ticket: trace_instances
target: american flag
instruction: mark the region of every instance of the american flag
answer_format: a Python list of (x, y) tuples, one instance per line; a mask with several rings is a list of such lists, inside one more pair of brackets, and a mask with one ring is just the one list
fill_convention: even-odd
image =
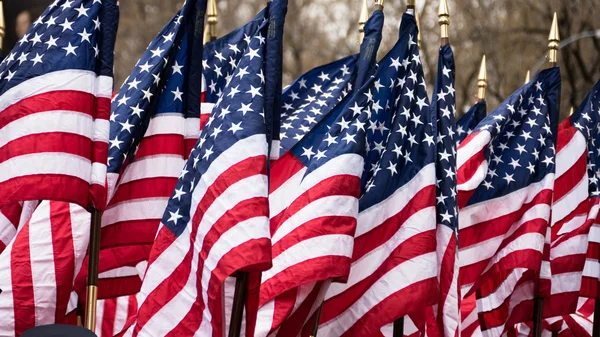
[(75, 276), (81, 267), (88, 245), (90, 230), (89, 222), (90, 216), (86, 210), (76, 204), (56, 201), (43, 201), (24, 225), (20, 227), (15, 237), (0, 256), (0, 287), (1, 291), (0, 296), (0, 336), (19, 336), (25, 331), (35, 326), (60, 322), (66, 315)]
[[(565, 315), (576, 311), (580, 290), (586, 295), (596, 295), (594, 289), (600, 275), (598, 271), (598, 227), (597, 220), (600, 191), (598, 184), (599, 169), (595, 166), (600, 162), (598, 148), (595, 143), (600, 141), (600, 81), (572, 116), (561, 123), (557, 139), (556, 172), (552, 217), (550, 256), (551, 278), (551, 298), (544, 302), (544, 316), (548, 317)], [(587, 264), (584, 286), (582, 290), (582, 275)]]
[[(594, 299), (580, 298), (577, 304), (577, 309), (573, 314), (559, 316), (548, 318), (543, 320), (542, 329), (542, 337), (549, 337), (553, 336), (553, 332), (557, 333), (557, 337), (592, 337), (594, 309)], [(529, 337), (533, 335), (533, 322), (528, 322), (515, 325), (514, 329), (507, 332), (507, 337)]]
[(477, 126), (486, 116), (487, 112), (487, 105), (485, 101), (480, 101), (471, 107), (456, 123), (456, 138), (457, 144), (460, 144)]
[(440, 290), (440, 296), (437, 307), (437, 319), (440, 335), (446, 337), (454, 337), (458, 335), (459, 317), (459, 304), (457, 246), (458, 221), (456, 179), (456, 150), (455, 99), (455, 67), (453, 51), (449, 44), (440, 47), (437, 79), (432, 104), (432, 109), (436, 115), (437, 124), (434, 130), (437, 134), (437, 150), (436, 165), (437, 187), (436, 192), (437, 236), (437, 257), (439, 265), (438, 275)]
[(280, 141), (280, 156), (289, 150), (297, 143), (314, 127), (334, 109), (352, 90), (352, 84), (356, 74), (356, 62), (359, 55), (352, 55), (313, 69), (302, 75), (284, 90), (281, 120)]
[(110, 97), (112, 90), (113, 49), (118, 21), (118, 10), (113, 0), (55, 0), (33, 24), (0, 66), (0, 132), (4, 135), (0, 141), (0, 152), (4, 154), (0, 160), (0, 206), (24, 200), (52, 199), (77, 203), (85, 207), (92, 205), (101, 210), (106, 206), (106, 164), (109, 123)]
[[(190, 70), (195, 62), (191, 55), (194, 42), (202, 44), (202, 39), (190, 39), (190, 29), (195, 21), (191, 13), (196, 5), (190, 0), (167, 24), (150, 44), (127, 79), (113, 99), (112, 105), (108, 169), (110, 200), (102, 218), (101, 248), (99, 270), (99, 299), (115, 299), (123, 296), (122, 301), (139, 292), (141, 285), (141, 278), (165, 208), (184, 164), (200, 133), (200, 110), (192, 106), (193, 97)], [(84, 267), (78, 276), (75, 288), (82, 299), (87, 273), (87, 259)]]
[(179, 177), (177, 184), (165, 211), (151, 253), (141, 290), (137, 322), (127, 330), (126, 336), (205, 335), (223, 335), (222, 285), (225, 279), (238, 270), (259, 271), (269, 268), (271, 264), (271, 244), (269, 230), (268, 185), (267, 172), (268, 146), (264, 112), (264, 84), (263, 69), (266, 45), (267, 22), (263, 22), (257, 34), (250, 37), (242, 58), (214, 107), (212, 113)]
[[(438, 300), (436, 242), (436, 183), (435, 164), (436, 142), (421, 61), (417, 44), (417, 29), (414, 16), (404, 13), (400, 29), (400, 39), (379, 65), (379, 69), (369, 86), (375, 101), (379, 100), (380, 110), (376, 113), (387, 113), (390, 121), (389, 135), (359, 203), (359, 213), (350, 273), (347, 284), (332, 284), (325, 297), (318, 334), (341, 336), (378, 336), (395, 320), (411, 312), (433, 305)], [(374, 102), (370, 110), (375, 114)], [(369, 127), (377, 127), (372, 122)]]
[(514, 93), (480, 123), (478, 127), (458, 147), (457, 163), (458, 193), (460, 233), (460, 271), (459, 282), (463, 298), (476, 292), (478, 310), (482, 333), (487, 336), (500, 336), (507, 326), (532, 319), (533, 297), (537, 295), (546, 234), (548, 228), (554, 181), (555, 142), (560, 88), (560, 72), (558, 68), (543, 70), (531, 82)]
[(17, 229), (19, 226), (22, 211), (23, 207), (22, 202), (15, 203), (9, 204), (0, 208), (0, 255), (6, 247), (16, 235)]
[[(298, 137), (291, 143), (282, 138), (283, 149), (288, 145), (292, 148), (273, 164), (271, 176), (277, 183), (270, 193), (272, 235), (275, 240), (273, 250), (277, 255), (274, 259), (274, 273), (263, 273), (260, 297), (260, 308), (256, 336), (277, 335), (283, 336), (299, 334), (305, 323), (318, 308), (331, 280), (347, 278), (347, 270), (342, 269), (350, 262), (345, 256), (351, 252), (352, 247), (336, 243), (348, 239), (353, 209), (347, 207), (360, 194), (360, 186), (353, 185), (352, 181), (339, 182), (342, 179), (349, 179), (354, 174), (360, 174), (362, 168), (353, 166), (362, 155), (356, 143), (364, 142), (362, 131), (366, 131), (366, 125), (361, 124), (360, 111), (348, 109), (347, 104), (352, 94), (336, 90), (332, 92), (340, 97), (334, 101), (331, 96), (324, 93), (316, 98), (331, 102), (336, 107), (325, 106), (320, 108), (323, 114), (318, 116), (319, 122), (307, 124), (307, 135)], [(379, 10), (374, 12), (365, 27), (366, 34), (359, 56), (351, 58), (359, 60), (354, 72), (370, 76), (375, 67), (376, 48), (380, 45), (384, 14)], [(333, 135), (322, 149), (318, 144), (328, 130), (337, 126), (353, 135), (353, 139), (348, 138), (341, 144), (334, 143)], [(317, 76), (324, 85), (333, 78), (324, 76), (323, 67), (312, 70), (295, 82), (298, 83)], [(318, 243), (326, 246), (331, 244), (337, 247), (314, 250), (308, 254), (291, 255), (307, 246), (312, 247)], [(359, 95), (352, 99), (355, 105), (369, 106), (371, 99), (358, 99)], [(303, 104), (297, 114), (307, 116), (309, 104)], [(346, 74), (349, 84), (356, 78), (354, 73)], [(308, 85), (302, 89), (298, 88), (298, 93), (313, 89)], [(348, 164), (343, 170), (331, 167)], [(306, 199), (312, 192), (316, 198)], [(340, 191), (344, 188), (349, 188), (345, 193)], [(363, 84), (355, 82), (354, 87)], [(322, 226), (324, 220), (329, 223)], [(337, 188), (330, 188), (338, 183)], [(295, 273), (292, 278), (288, 273)], [(320, 227), (320, 231), (314, 229)]]

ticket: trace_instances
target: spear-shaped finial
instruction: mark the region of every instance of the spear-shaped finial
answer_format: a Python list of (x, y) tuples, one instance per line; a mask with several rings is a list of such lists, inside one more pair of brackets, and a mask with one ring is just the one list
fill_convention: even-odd
[(421, 46), (421, 37), (420, 20), (418, 10), (417, 12), (416, 7), (414, 10), (414, 14), (416, 22), (418, 32), (417, 37), (417, 41), (418, 47), (420, 50)]
[(375, 5), (376, 9), (383, 10), (384, 4), (384, 0), (375, 0)]
[(558, 21), (556, 12), (555, 11), (552, 24), (548, 40), (549, 42), (548, 46), (549, 50), (548, 54), (548, 58), (551, 67), (557, 66), (558, 62), (558, 54), (560, 38), (558, 25)]
[(573, 106), (570, 108), (569, 115), (570, 116), (572, 116), (574, 112), (575, 108)]
[(364, 28), (367, 21), (369, 17), (368, 5), (367, 0), (363, 0), (360, 14), (358, 23), (359, 29), (359, 39), (358, 44), (362, 43), (364, 36)]
[(478, 98), (480, 102), (485, 101), (486, 97), (487, 79), (487, 78), (486, 55), (483, 55), (482, 59), (479, 73), (477, 87), (478, 85), (477, 98)]
[(217, 39), (216, 26), (218, 22), (218, 14), (216, 0), (209, 0), (207, 4), (207, 13), (206, 11), (207, 24), (205, 28), (204, 39), (205, 44), (209, 42)]
[(449, 31), (450, 17), (447, 0), (440, 0), (438, 14), (440, 29), (441, 45), (445, 45), (449, 43)]
[(413, 14), (415, 10), (415, 0), (407, 0), (407, 11), (409, 14)]
[(531, 78), (531, 72), (529, 69), (526, 74), (525, 83), (526, 84), (530, 82)]
[(4, 17), (3, 4), (2, 0), (0, 0), (0, 52), (1, 50), (3, 45), (3, 41), (5, 34), (5, 22)]

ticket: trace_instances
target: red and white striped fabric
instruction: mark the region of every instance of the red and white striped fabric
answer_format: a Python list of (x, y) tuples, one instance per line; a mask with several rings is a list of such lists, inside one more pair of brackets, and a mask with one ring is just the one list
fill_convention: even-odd
[(20, 228), (15, 237), (0, 256), (0, 288), (0, 297), (0, 336), (18, 336), (26, 330), (38, 325), (51, 324), (65, 317), (75, 276), (81, 266), (86, 253), (89, 239), (89, 212), (75, 204), (52, 201), (43, 201), (35, 210), (30, 219)]
[(589, 198), (588, 159), (588, 144), (586, 138), (576, 127), (571, 125), (571, 117), (563, 122), (558, 134), (557, 143), (556, 173), (552, 211), (550, 258), (551, 276), (551, 294), (544, 304), (544, 317), (552, 317), (566, 315), (576, 311), (581, 285), (582, 275), (586, 261), (588, 246), (588, 233), (598, 214), (598, 197)]
[(135, 295), (129, 295), (125, 296), (98, 300), (96, 314), (96, 321), (95, 334), (99, 337), (112, 337), (122, 333), (127, 326), (127, 322), (130, 318), (135, 316), (138, 307), (137, 303), (137, 299)]
[(0, 208), (0, 255), (15, 236), (19, 228), (27, 222), (33, 213), (39, 202), (37, 201), (27, 201), (23, 202), (20, 202), (8, 205)]
[[(547, 318), (543, 320), (542, 329), (542, 337), (552, 337), (555, 331), (559, 337), (592, 337), (594, 308), (594, 299), (583, 298), (579, 298), (577, 305), (577, 310), (572, 314)], [(513, 330), (508, 332), (507, 337), (532, 337), (533, 323), (529, 322), (526, 323), (520, 323), (515, 326)]]

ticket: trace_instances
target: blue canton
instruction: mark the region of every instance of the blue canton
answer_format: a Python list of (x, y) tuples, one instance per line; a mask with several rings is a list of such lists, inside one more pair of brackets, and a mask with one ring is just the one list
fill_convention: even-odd
[(214, 160), (239, 140), (266, 132), (264, 111), (264, 86), (263, 65), (266, 45), (265, 41), (267, 23), (265, 20), (259, 27), (257, 33), (248, 39), (248, 46), (241, 52), (243, 56), (223, 89), (223, 95), (218, 99), (207, 123), (201, 133), (200, 137), (180, 175), (175, 189), (169, 201), (161, 222), (177, 236), (183, 232), (190, 220), (190, 210), (193, 192), (202, 175), (208, 170)]
[(455, 79), (455, 68), (454, 57), (451, 46), (448, 44), (440, 48), (439, 54), (438, 73), (432, 101), (432, 119), (436, 120), (437, 144), (436, 173), (437, 178), (436, 199), (436, 205), (437, 223), (447, 226), (458, 232), (458, 221), (456, 179), (456, 158), (455, 91), (454, 87)]
[(557, 67), (541, 71), (530, 83), (522, 87), (514, 93), (480, 123), (474, 132), (488, 131), (492, 136), (486, 154), (488, 165), (487, 176), (469, 199), (468, 205), (503, 196), (528, 186), (532, 183), (541, 181), (547, 174), (554, 173), (555, 167), (555, 142), (557, 125), (560, 89), (560, 71)]
[(357, 55), (352, 55), (311, 70), (300, 77), (283, 91), (283, 106), (281, 118), (280, 144), (280, 151), (281, 155), (290, 149), (300, 140), (340, 102), (352, 91), (352, 82), (355, 75), (355, 70)]
[[(253, 36), (255, 36), (260, 28), (267, 20), (268, 7), (264, 9), (247, 24), (220, 38), (205, 45), (203, 51), (203, 74), (206, 92), (204, 102), (215, 103), (220, 97), (228, 81), (236, 70), (238, 64), (243, 57), (245, 51)], [(264, 74), (260, 72), (261, 77)]]
[[(116, 28), (118, 17), (118, 11), (115, 0), (55, 0), (32, 25), (10, 53), (0, 64), (0, 95), (12, 88), (29, 79), (49, 73), (62, 70), (74, 69), (94, 71), (99, 75), (112, 76), (112, 65), (102, 61), (110, 58), (103, 54), (112, 55), (113, 51), (108, 45), (104, 46), (110, 39), (109, 34), (116, 33)], [(101, 25), (106, 25), (110, 27), (110, 31), (105, 32)], [(102, 38), (102, 32), (108, 36)]]
[[(369, 119), (367, 131), (367, 158), (363, 181), (366, 182), (360, 202), (360, 210), (364, 210), (384, 200), (414, 177), (424, 166), (434, 163), (435, 155), (435, 143), (430, 110), (421, 60), (416, 39), (418, 33), (414, 16), (404, 13), (401, 24), (399, 40), (389, 53), (381, 60), (373, 81), (373, 103), (369, 112)], [(352, 110), (356, 108), (355, 104), (351, 106)]]
[(472, 106), (456, 123), (456, 141), (458, 145), (469, 135), (485, 117), (487, 113), (487, 105), (485, 101), (481, 101)]
[(600, 186), (599, 182), (600, 176), (600, 81), (598, 81), (592, 90), (571, 117), (571, 124), (583, 133), (587, 140), (588, 148), (588, 161), (587, 168), (589, 180), (589, 190), (590, 196), (600, 196)]

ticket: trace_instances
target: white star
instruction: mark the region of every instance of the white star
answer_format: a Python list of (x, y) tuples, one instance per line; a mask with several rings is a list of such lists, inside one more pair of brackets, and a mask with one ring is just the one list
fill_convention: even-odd
[(232, 123), (232, 126), (227, 130), (230, 131), (234, 134), (238, 131), (243, 130), (243, 128), (241, 126), (242, 122), (240, 120), (240, 122), (236, 124), (237, 123)]
[(261, 87), (255, 87), (251, 85), (251, 89), (245, 93), (248, 93), (252, 95), (252, 99), (253, 98), (257, 95), (262, 97), (262, 94), (260, 92)]
[(94, 20), (93, 21), (95, 26), (94, 29), (96, 30), (100, 30), (101, 23), (99, 17), (98, 17)]
[(213, 149), (213, 147), (212, 145), (210, 149), (206, 149), (205, 152), (205, 153), (202, 157), (202, 159), (209, 159), (209, 157), (215, 152), (211, 149)]
[(175, 62), (172, 67), (173, 69), (173, 74), (180, 73), (178, 74), (183, 75), (181, 69), (182, 71), (183, 65), (178, 65), (178, 61), (175, 61)]
[(229, 44), (229, 50), (233, 51), (236, 54), (240, 52), (242, 52), (238, 49), (237, 45), (231, 44)]
[(72, 54), (76, 56), (78, 55), (75, 52), (75, 48), (76, 50), (77, 46), (72, 46), (70, 42), (69, 43), (67, 47), (63, 47), (62, 49), (66, 51), (66, 55), (64, 56), (69, 56), (67, 55)]
[(178, 208), (176, 212), (170, 212), (169, 210), (170, 216), (170, 217), (167, 222), (172, 222), (176, 224), (177, 224), (178, 220), (183, 217), (183, 216), (179, 214), (179, 210)]
[(128, 90), (131, 90), (133, 88), (138, 89), (138, 85), (142, 82), (134, 78), (134, 80), (129, 82), (129, 83), (126, 84), (129, 86)]
[(244, 55), (250, 57), (250, 60), (253, 60), (254, 57), (256, 57), (260, 58), (260, 55), (258, 53), (259, 49), (255, 49), (249, 48), (248, 54)]
[(125, 123), (119, 123), (122, 127), (122, 129), (120, 130), (125, 131), (125, 130), (129, 133), (131, 133), (131, 128), (135, 126), (134, 124), (129, 124), (129, 122), (127, 119)]
[(397, 174), (397, 172), (396, 165), (392, 162), (390, 160), (388, 168), (386, 169), (390, 170), (390, 173), (392, 177), (396, 174)]
[(158, 57), (160, 58), (161, 57), (163, 52), (165, 51), (159, 48), (161, 47), (157, 47), (156, 49), (152, 50), (151, 51), (152, 55), (153, 54), (151, 58)]
[(348, 145), (351, 142), (357, 143), (356, 142), (354, 139), (354, 135), (348, 134), (347, 133), (345, 137), (343, 137), (343, 141), (344, 139)]
[(42, 35), (40, 35), (36, 32), (35, 31), (35, 36), (28, 42), (33, 42), (32, 46), (34, 46), (38, 43), (41, 43), (41, 39)]
[(149, 70), (151, 67), (151, 66), (148, 61), (145, 64), (137, 66), (141, 69), (140, 72), (149, 72)]
[(247, 70), (248, 67), (243, 67), (245, 68), (240, 68), (238, 71), (238, 72), (235, 76), (239, 77), (241, 79), (246, 75), (250, 73)]
[(54, 17), (50, 16), (46, 22), (47, 28), (48, 28), (53, 25), (56, 25), (56, 17)]
[(392, 65), (391, 63), (390, 67), (394, 67), (397, 72), (399, 68), (399, 67), (403, 65), (402, 64), (399, 60), (399, 58), (393, 59), (392, 57)]
[(226, 107), (228, 108), (223, 108), (221, 109), (221, 113), (219, 114), (219, 118), (223, 118), (227, 115), (231, 113), (231, 111), (229, 111), (229, 107), (231, 106)]
[(435, 143), (433, 139), (433, 135), (427, 135), (426, 133), (426, 136), (424, 140), (424, 142), (426, 142), (431, 146), (433, 146)]
[(115, 148), (120, 149), (120, 144), (124, 142), (122, 141), (120, 141), (116, 135), (114, 140), (109, 140), (111, 146), (110, 147), (110, 148), (117, 147)]
[(420, 116), (415, 114), (411, 119), (411, 121), (415, 124), (415, 128), (418, 127), (419, 124), (423, 124), (424, 123), (420, 121)]
[(344, 118), (344, 117), (341, 118), (343, 119), (339, 122), (335, 124), (340, 125), (341, 129), (341, 131), (343, 131), (347, 128), (349, 127), (350, 121), (346, 121)]
[(92, 34), (88, 33), (87, 32), (85, 28), (84, 27), (83, 32), (77, 34), (80, 36), (81, 36), (81, 43), (83, 43), (83, 41), (88, 41), (86, 42), (91, 43), (90, 39), (89, 39)]
[(64, 9), (68, 9), (72, 6), (73, 2), (74, 1), (66, 0), (64, 4), (60, 7), (64, 10)]
[(417, 98), (417, 105), (419, 106), (420, 110), (421, 112), (422, 110), (422, 108), (426, 106), (430, 106), (425, 102), (427, 98), (428, 97), (424, 97), (421, 99), (422, 98)]
[(173, 42), (174, 34), (175, 33), (171, 32), (167, 35), (162, 35), (163, 39), (164, 39), (163, 43), (165, 43), (169, 41), (169, 42)]
[(527, 152), (526, 148), (525, 150), (525, 145), (517, 144), (516, 152), (517, 150), (519, 153), (520, 154), (524, 153), (522, 152)]
[(174, 101), (177, 100), (183, 101), (182, 100), (182, 96), (183, 92), (181, 91), (179, 91), (179, 86), (178, 88), (177, 86), (175, 91), (171, 91), (174, 95)]
[(9, 70), (8, 69), (8, 73), (5, 79), (8, 81), (6, 82), (10, 82), (13, 77), (16, 73), (16, 72), (17, 71), (13, 72)]
[(419, 55), (418, 54), (414, 54), (412, 60), (416, 64), (418, 65), (421, 64), (421, 60)]
[[(173, 197), (173, 199), (182, 200), (180, 199), (182, 195), (188, 194), (183, 190), (183, 186), (181, 186), (180, 189), (176, 189), (174, 190), (175, 194)], [(172, 214), (174, 213), (169, 212)], [(194, 159), (195, 161), (197, 160), (195, 159)]]
[(328, 157), (325, 155), (326, 151), (324, 151), (318, 150), (316, 156), (315, 154), (315, 159), (320, 159)]
[(485, 181), (484, 181), (483, 184), (488, 190), (494, 187), (492, 185), (491, 182)]
[(333, 144), (337, 144), (336, 138), (331, 135), (332, 134), (327, 134), (327, 138), (323, 141), (325, 141), (329, 144), (327, 145), (330, 146)]
[(534, 174), (535, 172), (535, 166), (531, 163), (529, 163), (527, 167), (528, 170), (529, 168), (530, 174)]
[(53, 36), (49, 36), (48, 41), (45, 42), (46, 46), (47, 44), (47, 49), (48, 49), (53, 46), (57, 47), (56, 41), (57, 43), (58, 39), (59, 38), (54, 38)]
[(520, 163), (519, 165), (519, 160), (517, 159), (511, 159), (511, 163), (507, 164), (513, 167), (513, 169), (516, 169), (517, 167), (521, 167)]
[(452, 216), (448, 211), (447, 209), (446, 212), (444, 214), (440, 214), (440, 215), (442, 218), (442, 222), (447, 221), (449, 223), (450, 223), (452, 218), (453, 218), (453, 214)]
[(447, 90), (448, 88), (448, 93), (452, 95), (453, 96), (455, 96), (455, 90), (452, 84), (450, 86), (446, 86)]
[(415, 140), (415, 136), (417, 135), (411, 135), (413, 134), (409, 133), (408, 141), (412, 144), (410, 145), (415, 145), (419, 143)]
[(450, 159), (451, 154), (446, 151), (446, 149), (444, 149), (444, 152), (439, 153), (440, 159), (440, 161), (445, 160), (449, 162), (449, 157)]
[(513, 178), (514, 174), (510, 175), (507, 173), (505, 173), (505, 177), (501, 178), (503, 179), (508, 183), (506, 184), (510, 184), (510, 182), (514, 182), (515, 180)]
[(146, 88), (148, 89), (142, 90), (143, 96), (142, 100), (143, 99), (147, 99), (149, 103), (151, 100), (151, 96), (152, 98), (153, 94), (150, 89), (151, 88)]
[(302, 147), (302, 148), (304, 152), (300, 155), (307, 157), (308, 160), (310, 160), (313, 155), (315, 155), (316, 154), (312, 151), (312, 147), (306, 148)]
[(33, 66), (34, 66), (38, 63), (43, 63), (42, 58), (43, 55), (39, 55), (37, 52), (36, 55), (31, 61), (33, 62)]
[(542, 91), (543, 90), (542, 87), (542, 83), (538, 81), (538, 82), (535, 83), (536, 88), (538, 91)]
[(67, 18), (65, 18), (65, 21), (61, 24), (58, 25), (63, 27), (63, 32), (67, 30), (73, 30), (72, 28), (72, 24), (75, 22), (69, 22)]
[(444, 65), (443, 70), (442, 69), (444, 76), (445, 76), (449, 78), (449, 76), (451, 72), (451, 70)]
[(139, 104), (138, 104), (134, 107), (130, 107), (132, 110), (132, 115), (136, 115), (140, 118), (141, 118), (141, 114), (143, 111), (143, 109), (139, 108)]
[(241, 108), (236, 111), (241, 111), (243, 113), (244, 117), (247, 112), (251, 112), (255, 111), (251, 108), (251, 103), (246, 105), (247, 104), (241, 103), (242, 104)]
[(222, 126), (218, 126), (213, 129), (213, 131), (210, 136), (214, 138), (215, 140), (218, 135), (218, 134), (222, 132), (221, 128), (220, 127)]
[(226, 95), (229, 97), (233, 98), (236, 94), (240, 92), (238, 89), (239, 88), (239, 84), (238, 86), (231, 88), (230, 92)]
[(79, 13), (78, 16), (79, 17), (83, 15), (84, 16), (88, 17), (87, 11), (89, 10), (84, 7), (83, 3), (82, 3), (79, 8), (75, 8), (75, 12), (76, 11)]
[(380, 89), (384, 87), (385, 86), (381, 85), (379, 78), (374, 84), (374, 85), (376, 89), (378, 93)]
[(553, 164), (553, 159), (550, 157), (546, 156), (546, 157), (542, 162), (548, 166), (552, 164)]

